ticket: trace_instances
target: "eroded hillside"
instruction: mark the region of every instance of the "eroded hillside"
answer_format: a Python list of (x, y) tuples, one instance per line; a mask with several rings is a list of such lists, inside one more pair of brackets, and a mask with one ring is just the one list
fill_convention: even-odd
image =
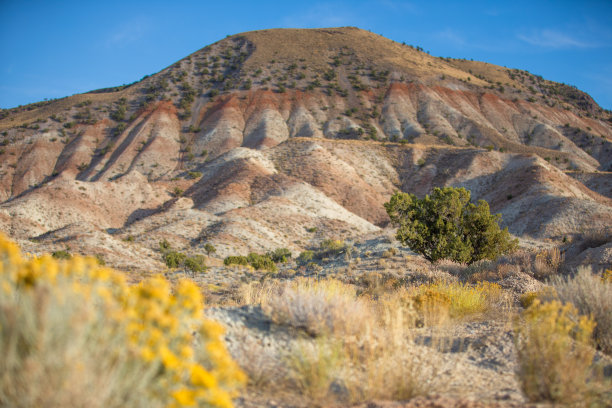
[(346, 237), (379, 231), (389, 222), (382, 205), (396, 189), (424, 195), (435, 185), (466, 186), (476, 199), (485, 198), (513, 233), (525, 239), (561, 240), (588, 229), (610, 227), (612, 218), (612, 116), (581, 91), (522, 71), (473, 61), (439, 58), (360, 29), (266, 30), (231, 36), (196, 52), (158, 73), (131, 85), (1, 111), (0, 227), (35, 253), (71, 246), (74, 251), (103, 254), (114, 265), (124, 268), (160, 269), (153, 251), (164, 237), (186, 251), (201, 252), (204, 243), (214, 243), (220, 256), (285, 247), (298, 251), (329, 237)]

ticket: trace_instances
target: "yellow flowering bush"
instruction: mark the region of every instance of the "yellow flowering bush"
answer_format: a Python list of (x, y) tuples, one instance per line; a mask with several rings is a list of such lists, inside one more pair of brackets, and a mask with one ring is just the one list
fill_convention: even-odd
[(612, 283), (612, 269), (606, 269), (602, 274), (601, 280), (605, 283)]
[(24, 259), (16, 245), (0, 235), (0, 354), (0, 405), (19, 407), (43, 406), (48, 407), (183, 407), (187, 406), (232, 407), (231, 399), (246, 379), (230, 356), (221, 340), (223, 328), (217, 323), (203, 317), (203, 300), (197, 285), (187, 280), (180, 281), (174, 290), (163, 277), (154, 277), (133, 286), (127, 285), (124, 275), (111, 269), (99, 266), (95, 259), (76, 257), (61, 262), (47, 255), (32, 259)]
[(435, 320), (437, 314), (439, 319), (442, 315), (447, 314), (452, 318), (459, 318), (478, 313), (483, 313), (495, 306), (503, 303), (504, 297), (503, 292), (500, 286), (494, 283), (484, 282), (480, 282), (474, 285), (455, 282), (435, 282), (437, 283), (424, 284), (414, 288), (412, 295), (416, 310)]
[(532, 291), (523, 293), (519, 298), (519, 302), (523, 308), (529, 308), (537, 299), (541, 302), (547, 302), (553, 300), (558, 300), (558, 296), (554, 288), (549, 286), (547, 286), (538, 291)]
[(515, 322), (515, 338), (519, 363), (518, 376), (523, 390), (528, 398), (533, 401), (554, 401), (564, 403), (572, 403), (584, 401), (590, 390), (589, 379), (591, 375), (591, 366), (594, 355), (594, 349), (590, 347), (591, 337), (595, 324), (593, 320), (585, 316), (580, 316), (572, 304), (563, 304), (556, 300), (544, 303), (535, 299), (530, 307), (523, 312), (520, 319)]

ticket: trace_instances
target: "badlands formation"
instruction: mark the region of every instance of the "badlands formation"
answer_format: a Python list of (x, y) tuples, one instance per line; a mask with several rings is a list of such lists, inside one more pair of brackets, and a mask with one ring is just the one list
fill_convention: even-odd
[(356, 28), (304, 30), (288, 29), (255, 31), (229, 37), (198, 51), (158, 73), (131, 84), (1, 111), (0, 228), (34, 254), (69, 247), (73, 253), (97, 254), (119, 269), (162, 270), (157, 243), (164, 238), (185, 252), (198, 253), (207, 242), (217, 247), (217, 257), (285, 247), (297, 253), (327, 238), (349, 238), (383, 232), (389, 221), (382, 205), (397, 189), (423, 196), (435, 186), (463, 186), (472, 191), (472, 198), (488, 200), (493, 212), (502, 214), (504, 225), (527, 246), (571, 241), (589, 230), (610, 228), (612, 221), (612, 116), (584, 93), (567, 85), (551, 82), (527, 72), (474, 61), (433, 57), (414, 46), (404, 45)]

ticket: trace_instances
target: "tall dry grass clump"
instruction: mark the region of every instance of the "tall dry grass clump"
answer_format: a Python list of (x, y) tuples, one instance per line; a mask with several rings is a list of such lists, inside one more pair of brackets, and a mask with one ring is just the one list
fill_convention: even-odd
[(403, 294), (390, 294), (375, 301), (366, 302), (369, 312), (360, 317), (367, 321), (359, 324), (363, 330), (355, 337), (347, 336), (339, 332), (324, 334), (313, 340), (306, 339), (297, 342), (289, 351), (286, 358), (289, 376), (293, 385), (303, 394), (316, 401), (325, 402), (332, 400), (339, 400), (346, 403), (357, 403), (380, 399), (404, 400), (442, 390), (444, 386), (437, 375), (448, 366), (448, 361), (444, 362), (436, 357), (431, 349), (419, 344), (413, 331), (417, 320), (417, 315), (412, 305)]
[(428, 320), (435, 325), (435, 319), (439, 319), (446, 314), (453, 319), (459, 319), (474, 315), (481, 314), (494, 310), (503, 310), (509, 306), (509, 300), (499, 285), (487, 282), (480, 282), (476, 284), (471, 284), (455, 282), (439, 282), (423, 285), (412, 289), (412, 299), (416, 308), (423, 315), (426, 325)]
[(555, 248), (545, 249), (534, 252), (524, 250), (520, 250), (508, 255), (505, 255), (494, 261), (485, 260), (471, 265), (464, 269), (459, 275), (473, 283), (486, 280), (491, 281), (501, 280), (509, 276), (521, 273), (525, 273), (539, 280), (545, 280), (558, 273), (564, 261), (564, 256), (558, 248), (554, 247)]
[(28, 260), (22, 257), (17, 246), (0, 236), (0, 397), (0, 406), (20, 407), (170, 407), (191, 406), (232, 407), (231, 399), (244, 380), (243, 375), (227, 352), (221, 340), (222, 329), (217, 323), (203, 319), (203, 301), (198, 287), (190, 281), (180, 281), (173, 293), (168, 282), (160, 277), (151, 278), (135, 286), (128, 286), (123, 275), (110, 269), (100, 267), (94, 259), (76, 257), (70, 260), (58, 261), (48, 256)]
[(595, 350), (590, 344), (592, 331), (596, 323), (588, 317), (579, 315), (577, 310), (570, 304), (563, 304), (556, 300), (545, 303), (535, 300), (533, 304), (521, 314), (521, 319), (515, 323), (515, 338), (519, 362), (518, 377), (523, 391), (531, 401), (549, 401), (567, 404), (579, 403), (588, 406), (599, 403), (605, 395), (605, 388), (596, 378), (592, 366)]
[(535, 254), (535, 258), (533, 264), (533, 275), (538, 279), (542, 280), (552, 276), (558, 272), (561, 265), (563, 263), (564, 257), (558, 248), (555, 247), (550, 249), (540, 251)]
[(580, 314), (591, 316), (596, 323), (594, 334), (595, 342), (602, 350), (608, 354), (612, 354), (612, 282), (603, 277), (593, 274), (591, 268), (585, 267), (580, 267), (573, 278), (554, 277), (550, 282), (556, 291), (558, 298), (563, 302), (568, 302), (572, 304), (576, 307)]
[(349, 336), (354, 336), (367, 332), (372, 321), (371, 311), (366, 300), (358, 297), (354, 286), (346, 284), (334, 279), (320, 280), (300, 278), (282, 285), (278, 291), (266, 299), (262, 304), (265, 313), (269, 315), (276, 324), (286, 325), (301, 329), (314, 336), (325, 334)]

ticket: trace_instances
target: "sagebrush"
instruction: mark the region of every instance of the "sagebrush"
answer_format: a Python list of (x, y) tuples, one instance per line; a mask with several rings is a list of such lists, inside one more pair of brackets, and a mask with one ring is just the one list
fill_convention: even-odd
[(0, 235), (0, 352), (0, 405), (15, 407), (166, 407), (192, 406), (232, 407), (231, 399), (244, 381), (244, 376), (227, 352), (221, 338), (222, 326), (203, 317), (203, 301), (199, 288), (189, 280), (181, 280), (173, 290), (163, 277), (152, 278), (130, 287), (121, 273), (99, 266), (94, 258), (73, 257), (69, 260), (58, 261), (49, 255), (26, 260), (22, 257), (17, 246)]

